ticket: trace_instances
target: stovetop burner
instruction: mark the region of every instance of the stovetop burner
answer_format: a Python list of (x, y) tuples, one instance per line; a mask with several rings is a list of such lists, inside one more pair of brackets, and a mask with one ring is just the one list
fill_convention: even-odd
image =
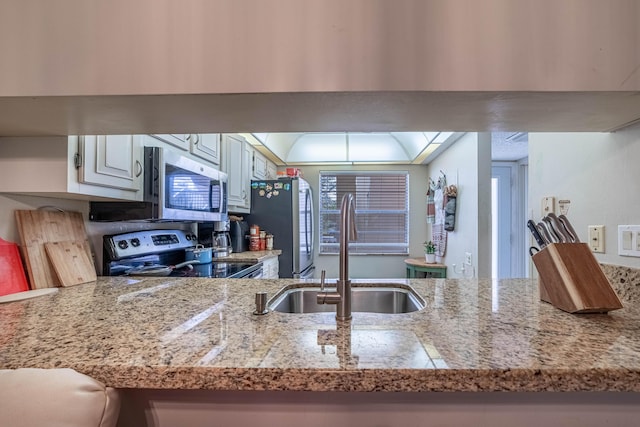
[[(143, 266), (173, 266), (185, 261), (185, 249), (196, 246), (197, 240), (196, 236), (179, 230), (152, 230), (112, 235), (104, 235), (103, 240), (103, 276), (114, 276), (128, 274), (135, 275), (135, 270)], [(178, 268), (170, 272), (169, 277), (241, 278), (260, 277), (262, 272), (262, 263), (221, 262), (215, 261), (207, 264), (195, 264), (189, 267)], [(155, 276), (145, 272), (144, 276)], [(157, 276), (166, 276), (166, 272)]]

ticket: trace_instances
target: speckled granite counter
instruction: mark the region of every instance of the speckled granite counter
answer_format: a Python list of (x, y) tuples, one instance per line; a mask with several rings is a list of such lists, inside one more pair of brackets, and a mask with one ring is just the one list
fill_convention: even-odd
[(100, 278), (98, 283), (60, 289), (56, 294), (0, 306), (0, 368), (35, 367), (70, 367), (115, 387), (130, 388), (240, 390), (392, 391), (578, 391), (583, 390), (640, 391), (640, 309), (626, 301), (625, 308), (606, 315), (570, 315), (539, 301), (536, 282), (516, 279), (506, 281), (435, 279), (393, 280), (413, 287), (427, 301), (426, 309), (408, 314), (392, 315), (356, 313), (349, 327), (336, 329), (333, 313), (297, 315), (272, 312), (264, 316), (252, 315), (255, 291), (267, 291), (270, 296), (294, 280), (243, 280), (168, 278)]
[(283, 251), (275, 249), (274, 250), (256, 251), (248, 251), (236, 253), (232, 253), (225, 257), (221, 257), (216, 260), (222, 261), (239, 262), (261, 262), (268, 258), (279, 256)]

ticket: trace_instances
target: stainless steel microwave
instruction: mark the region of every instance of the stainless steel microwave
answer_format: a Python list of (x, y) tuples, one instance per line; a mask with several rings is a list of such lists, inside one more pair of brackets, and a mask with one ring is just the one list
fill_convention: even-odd
[(188, 221), (224, 221), (228, 219), (227, 204), (227, 175), (201, 162), (186, 157), (170, 149), (158, 147), (144, 147), (144, 193), (142, 202), (91, 202), (89, 218), (93, 221), (142, 220)]

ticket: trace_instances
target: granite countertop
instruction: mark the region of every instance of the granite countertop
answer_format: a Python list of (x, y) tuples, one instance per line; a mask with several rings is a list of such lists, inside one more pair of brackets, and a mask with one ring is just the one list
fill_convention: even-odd
[(272, 250), (256, 251), (248, 251), (236, 253), (232, 253), (225, 257), (216, 258), (216, 261), (243, 262), (253, 262), (251, 263), (261, 262), (267, 259), (272, 257), (276, 257), (280, 255), (282, 251), (277, 249)]
[(503, 280), (407, 279), (392, 280), (413, 287), (426, 301), (426, 309), (408, 314), (355, 313), (352, 321), (337, 329), (333, 313), (253, 315), (255, 291), (266, 291), (272, 297), (285, 285), (300, 282), (293, 279), (270, 280), (102, 277), (95, 283), (63, 288), (53, 295), (0, 305), (0, 368), (37, 367), (46, 368), (69, 367), (117, 388), (254, 390), (377, 391), (640, 391), (640, 311), (637, 304), (625, 303), (625, 308), (606, 314), (572, 315), (539, 301), (536, 281), (526, 279)]

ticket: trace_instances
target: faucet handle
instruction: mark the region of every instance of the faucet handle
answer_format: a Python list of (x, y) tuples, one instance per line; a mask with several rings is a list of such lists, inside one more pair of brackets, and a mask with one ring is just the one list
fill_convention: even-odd
[(321, 271), (320, 286), (320, 291), (324, 291), (325, 289), (325, 282), (326, 272), (324, 269)]

